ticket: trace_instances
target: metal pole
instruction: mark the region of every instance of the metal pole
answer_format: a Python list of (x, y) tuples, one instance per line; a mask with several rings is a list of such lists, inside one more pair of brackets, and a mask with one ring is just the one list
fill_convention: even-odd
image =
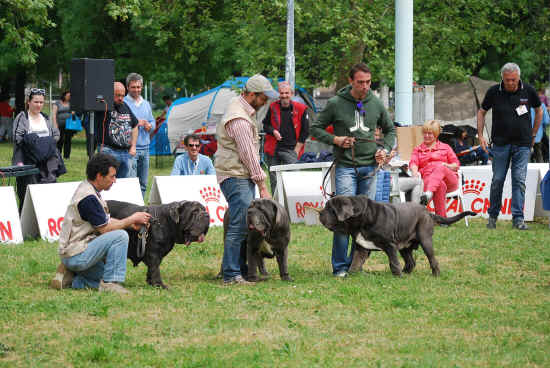
[(395, 63), (396, 67), (395, 74), (395, 121), (405, 125), (412, 125), (412, 93), (413, 51), (413, 0), (396, 0), (395, 21), (396, 25), (395, 40)]
[(294, 0), (287, 0), (287, 50), (286, 59), (285, 76), (285, 80), (289, 82), (292, 90), (294, 90), (295, 84), (295, 66), (294, 43)]

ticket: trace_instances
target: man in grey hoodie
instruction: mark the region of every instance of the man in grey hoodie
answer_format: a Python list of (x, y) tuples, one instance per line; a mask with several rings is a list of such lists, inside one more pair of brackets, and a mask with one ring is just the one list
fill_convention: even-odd
[[(332, 98), (328, 102), (325, 108), (311, 127), (311, 135), (323, 143), (334, 145), (335, 167), (335, 189), (337, 195), (352, 195), (367, 194), (378, 162), (384, 162), (387, 153), (393, 148), (395, 140), (395, 129), (388, 113), (380, 100), (370, 91), (371, 81), (371, 71), (363, 62), (353, 66), (349, 73), (349, 81), (350, 85), (343, 88)], [(338, 277), (346, 277), (352, 258), (348, 253), (349, 237), (338, 233), (334, 233), (332, 256), (333, 274)], [(376, 128), (380, 128), (384, 136), (383, 145), (378, 145), (375, 141), (374, 135)], [(332, 124), (334, 128), (334, 134), (329, 133), (325, 129)]]

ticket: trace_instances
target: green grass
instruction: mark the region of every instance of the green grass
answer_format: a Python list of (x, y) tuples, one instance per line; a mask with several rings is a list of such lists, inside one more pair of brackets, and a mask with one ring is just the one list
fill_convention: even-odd
[[(57, 245), (41, 241), (27, 241), (22, 245), (0, 245), (0, 367), (54, 367), (63, 366), (86, 367), (237, 367), (241, 366), (264, 367), (364, 367), (548, 367), (550, 363), (550, 260), (547, 220), (531, 223), (531, 230), (524, 232), (512, 230), (510, 222), (500, 221), (496, 231), (486, 231), (484, 220), (472, 220), (469, 229), (462, 223), (435, 230), (434, 245), (441, 269), (440, 278), (433, 278), (423, 251), (416, 251), (417, 267), (413, 274), (398, 278), (391, 276), (386, 255), (377, 252), (367, 261), (364, 272), (342, 280), (331, 277), (330, 258), (332, 235), (322, 227), (293, 225), (289, 259), (289, 270), (294, 282), (280, 282), (275, 261), (268, 261), (268, 269), (273, 276), (271, 280), (249, 287), (226, 287), (212, 277), (217, 273), (223, 250), (221, 228), (211, 228), (204, 244), (179, 245), (165, 258), (161, 268), (164, 280), (171, 288), (165, 292), (145, 285), (146, 267), (142, 264), (135, 268), (128, 263), (126, 287), (132, 292), (127, 296), (101, 294), (95, 291), (51, 290), (48, 285), (58, 262)], [(69, 162), (71, 180), (78, 180), (85, 161), (76, 144), (74, 157)], [(153, 170), (152, 175), (167, 174), (172, 164)], [(6, 145), (0, 145), (0, 154), (4, 155)], [(77, 161), (80, 168), (70, 168)]]

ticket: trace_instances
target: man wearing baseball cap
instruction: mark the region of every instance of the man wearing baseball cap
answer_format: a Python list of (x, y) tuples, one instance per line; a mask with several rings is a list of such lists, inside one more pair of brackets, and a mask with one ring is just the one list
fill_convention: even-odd
[(249, 78), (241, 95), (232, 99), (217, 127), (218, 148), (215, 159), (215, 166), (218, 183), (228, 203), (228, 213), (230, 221), (225, 232), (222, 268), (224, 284), (252, 284), (244, 279), (242, 274), (246, 272), (246, 260), (240, 256), (241, 245), (247, 236), (247, 227), (246, 220), (247, 210), (254, 197), (255, 184), (258, 186), (261, 198), (271, 198), (265, 183), (266, 176), (260, 165), (259, 152), (259, 136), (255, 113), (270, 99), (278, 99), (278, 94), (273, 88), (270, 82), (262, 74), (257, 74)]

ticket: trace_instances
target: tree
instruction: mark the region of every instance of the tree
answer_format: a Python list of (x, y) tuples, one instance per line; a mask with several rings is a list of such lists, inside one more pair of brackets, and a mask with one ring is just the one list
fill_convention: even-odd
[(0, 78), (4, 88), (16, 74), (16, 109), (20, 112), (24, 107), (24, 88), (27, 70), (37, 62), (38, 50), (43, 44), (43, 33), (56, 26), (48, 17), (48, 11), (53, 5), (53, 0), (26, 0), (10, 1), (2, 0), (0, 8), (0, 56)]

